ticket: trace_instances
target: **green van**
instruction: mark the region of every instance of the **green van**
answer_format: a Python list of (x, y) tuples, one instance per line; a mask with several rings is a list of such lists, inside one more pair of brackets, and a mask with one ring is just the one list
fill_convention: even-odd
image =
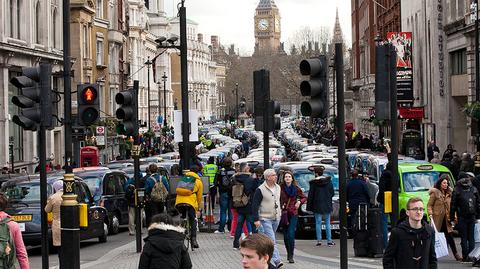
[(400, 180), (399, 197), (399, 202), (400, 218), (406, 216), (406, 205), (408, 200), (413, 197), (420, 197), (423, 201), (425, 209), (425, 213), (427, 216), (427, 212), (426, 208), (429, 200), (429, 191), (437, 181), (441, 175), (446, 174), (449, 176), (450, 181), (450, 185), (453, 189), (454, 183), (454, 179), (449, 169), (442, 165), (422, 162), (402, 162), (398, 164), (398, 171)]

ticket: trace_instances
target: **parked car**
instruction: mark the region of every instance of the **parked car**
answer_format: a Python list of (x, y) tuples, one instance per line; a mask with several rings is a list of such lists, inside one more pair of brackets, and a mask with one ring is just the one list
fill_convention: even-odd
[[(5, 211), (10, 214), (13, 220), (19, 223), (25, 245), (34, 246), (41, 244), (41, 213), (43, 210), (40, 205), (40, 181), (38, 175), (20, 177), (10, 180), (2, 184), (1, 191), (5, 193), (9, 200), (9, 205)], [(88, 210), (88, 228), (80, 228), (80, 239), (85, 240), (94, 238), (98, 238), (100, 242), (107, 242), (108, 227), (107, 223), (108, 219), (107, 214), (107, 210), (103, 207), (96, 205), (87, 185), (80, 178), (75, 177), (74, 191), (77, 196), (78, 203), (86, 203)], [(47, 179), (47, 197), (54, 193), (52, 185), (55, 181), (63, 179), (63, 175), (59, 173), (55, 174), (49, 175)], [(51, 231), (49, 228), (49, 240), (51, 240)]]
[(78, 171), (74, 170), (75, 175), (83, 179), (83, 180), (88, 186), (96, 205), (106, 208), (108, 215), (108, 229), (110, 234), (115, 234), (119, 232), (120, 225), (124, 225), (128, 224), (128, 205), (123, 187), (128, 179), (128, 175), (124, 171), (105, 169), (96, 169), (92, 167), (92, 168), (85, 171)]

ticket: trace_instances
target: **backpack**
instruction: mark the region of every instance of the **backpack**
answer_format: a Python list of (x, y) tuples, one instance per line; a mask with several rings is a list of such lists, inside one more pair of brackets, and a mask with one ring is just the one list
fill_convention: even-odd
[(165, 202), (166, 199), (168, 195), (168, 192), (165, 186), (162, 181), (162, 179), (158, 179), (158, 180), (152, 176), (152, 178), (155, 182), (155, 184), (153, 188), (152, 189), (150, 197), (153, 202)]
[(232, 200), (233, 204), (232, 204), (234, 208), (244, 207), (247, 206), (249, 200), (249, 196), (246, 195), (244, 191), (244, 186), (241, 182), (235, 181), (234, 182), (232, 188)]
[(459, 213), (464, 216), (468, 216), (475, 215), (476, 213), (476, 203), (477, 203), (474, 189), (471, 186), (468, 190), (464, 190), (462, 189), (459, 195), (459, 200), (460, 198), (459, 205), (460, 211)]
[(190, 176), (184, 176), (178, 183), (176, 190), (177, 195), (184, 196), (189, 196), (193, 194), (193, 192), (195, 185), (195, 178)]
[(16, 267), (14, 266), (15, 260), (15, 246), (13, 240), (11, 236), (9, 227), (7, 223), (10, 221), (10, 218), (6, 218), (0, 221), (0, 268), (10, 269)]
[(229, 189), (232, 185), (233, 177), (233, 173), (234, 175), (235, 171), (228, 171), (224, 169), (222, 169), (220, 173), (220, 186), (225, 189)]

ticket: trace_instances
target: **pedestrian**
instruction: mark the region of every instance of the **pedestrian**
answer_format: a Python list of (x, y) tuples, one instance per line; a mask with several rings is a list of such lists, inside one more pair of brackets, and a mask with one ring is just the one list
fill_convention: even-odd
[(440, 153), (436, 151), (433, 152), (433, 158), (429, 161), (432, 163), (436, 164), (440, 164), (441, 162), (440, 157)]
[(272, 258), (274, 250), (274, 244), (271, 239), (267, 236), (263, 234), (252, 234), (245, 238), (240, 244), (240, 252), (242, 256), (242, 265), (244, 269), (275, 269), (276, 267), (270, 262)]
[(272, 258), (274, 265), (278, 268), (283, 267), (276, 242), (275, 233), (278, 227), (281, 216), (280, 199), (281, 190), (280, 186), (276, 183), (277, 179), (277, 175), (273, 169), (266, 169), (264, 173), (265, 182), (256, 189), (253, 200), (253, 214), (256, 228), (269, 237), (274, 242), (274, 250)]
[(428, 213), (431, 219), (439, 232), (443, 232), (446, 238), (446, 240), (451, 249), (454, 256), (457, 261), (461, 261), (462, 259), (457, 250), (453, 236), (452, 237), (453, 230), (452, 226), (450, 222), (450, 209), (452, 194), (453, 190), (451, 189), (448, 174), (443, 174), (445, 175), (440, 176), (438, 181), (436, 182), (434, 186), (429, 192), (430, 197), (427, 205)]
[(369, 194), (368, 187), (366, 183), (363, 178), (359, 176), (358, 170), (354, 169), (351, 174), (351, 178), (348, 183), (346, 189), (348, 205), (349, 205), (349, 211), (350, 227), (352, 224), (352, 220), (356, 215), (359, 205), (363, 204), (370, 205), (370, 199)]
[[(242, 228), (245, 222), (247, 227), (248, 233), (244, 235), (247, 235), (253, 232), (253, 227), (252, 202), (254, 192), (257, 188), (256, 181), (254, 180), (249, 172), (250, 168), (247, 163), (242, 163), (240, 166), (240, 172), (235, 174), (233, 178), (232, 197), (232, 206), (236, 209), (238, 216), (237, 224), (234, 237), (233, 246), (234, 249), (239, 249), (240, 245), (239, 242), (242, 231)], [(235, 197), (237, 196), (236, 190), (237, 186), (244, 189), (242, 194), (238, 193), (238, 195), (242, 196), (244, 195), (248, 197), (247, 203), (240, 201), (242, 197)], [(242, 186), (238, 185), (241, 184)]]
[(307, 210), (314, 213), (315, 221), (316, 238), (317, 240), (316, 246), (322, 246), (322, 218), (325, 222), (326, 236), (328, 246), (334, 246), (335, 244), (332, 239), (331, 231), (330, 218), (331, 214), (333, 211), (333, 204), (332, 199), (334, 195), (334, 189), (333, 185), (329, 176), (321, 175), (310, 181), (310, 185), (307, 202)]
[(163, 213), (152, 217), (151, 221), (152, 221), (148, 229), (148, 236), (144, 239), (145, 243), (143, 250), (141, 254), (138, 269), (163, 269), (167, 268), (172, 269), (188, 269), (192, 268), (192, 263), (187, 249), (183, 242), (185, 229), (181, 227), (174, 225), (172, 218), (170, 215)]
[(438, 152), (439, 153), (440, 151), (437, 145), (436, 145), (434, 140), (431, 140), (429, 144), (427, 149), (427, 153), (428, 161), (431, 162), (431, 161), (434, 157), (434, 152)]
[(230, 157), (226, 157), (223, 162), (223, 167), (217, 174), (215, 180), (215, 186), (217, 186), (219, 191), (220, 211), (220, 221), (218, 229), (215, 233), (225, 233), (225, 224), (230, 232), (231, 228), (232, 215), (231, 208), (231, 191), (233, 183), (233, 175), (235, 174), (235, 170), (232, 167), (232, 160)]
[[(126, 182), (123, 187), (124, 188), (125, 196), (128, 206), (128, 225), (129, 235), (134, 235), (135, 233), (135, 211), (136, 207), (135, 190), (136, 190), (135, 183), (135, 178), (133, 177), (126, 181)], [(139, 184), (139, 188), (143, 188), (144, 187), (144, 183), (143, 178), (139, 175), (140, 182)], [(142, 205), (137, 205), (142, 207), (144, 206)]]
[(287, 216), (288, 222), (283, 228), (284, 241), (287, 254), (287, 260), (291, 263), (295, 263), (293, 258), (294, 254), (295, 242), (295, 235), (298, 219), (298, 210), (301, 205), (307, 202), (307, 199), (303, 192), (299, 187), (297, 182), (295, 180), (292, 172), (287, 170), (284, 174), (284, 181), (281, 185), (281, 189), (280, 202), (282, 211), (286, 212)]
[(52, 213), (53, 217), (51, 228), (52, 234), (53, 245), (57, 250), (60, 262), (61, 250), (62, 250), (61, 245), (61, 205), (63, 201), (62, 194), (63, 196), (63, 180), (57, 180), (52, 184), (53, 190), (54, 188), (55, 193), (48, 197), (46, 205), (44, 209), (46, 213)]
[(196, 238), (197, 228), (197, 224), (196, 217), (197, 213), (201, 207), (202, 203), (203, 183), (198, 175), (199, 167), (193, 164), (190, 171), (185, 173), (185, 175), (182, 179), (178, 184), (176, 190), (177, 195), (175, 205), (184, 219), (188, 214), (188, 219), (190, 227), (191, 243), (192, 248), (199, 248), (199, 246)]
[[(5, 258), (3, 262), (6, 268), (15, 268), (15, 260), (17, 260), (20, 267), (20, 269), (29, 269), (29, 261), (27, 252), (23, 241), (22, 234), (19, 226), (17, 222), (11, 220), (11, 216), (4, 211), (8, 205), (8, 197), (4, 193), (0, 193), (0, 237), (8, 240), (4, 241), (1, 241), (0, 246), (5, 249), (0, 250), (5, 253)], [(13, 243), (13, 246), (10, 246), (10, 243)], [(15, 252), (11, 251), (13, 247)]]
[(460, 158), (460, 157), (456, 151), (453, 151), (452, 156), (450, 170), (456, 181), (458, 180), (458, 176), (459, 174), (462, 161)]
[(217, 189), (214, 184), (215, 182), (215, 177), (218, 171), (218, 167), (215, 163), (215, 158), (211, 155), (208, 160), (206, 165), (203, 168), (203, 174), (209, 178), (209, 198), (210, 207), (212, 211), (212, 213), (215, 208), (215, 198), (217, 191)]
[(465, 151), (462, 155), (460, 169), (461, 172), (474, 172), (474, 162), (470, 154), (466, 152)]
[(444, 152), (442, 156), (442, 162), (447, 161), (447, 162), (451, 161), (451, 160), (453, 157), (454, 148), (452, 144), (448, 144), (447, 147), (447, 148)]
[[(456, 228), (459, 232), (461, 239), (461, 244), (463, 261), (467, 262), (469, 261), (468, 254), (475, 248), (474, 231), (475, 220), (480, 217), (480, 197), (477, 189), (472, 184), (472, 177), (471, 177), (465, 173), (460, 173), (459, 178), (454, 189), (451, 200), (450, 221)], [(457, 217), (458, 223), (455, 225), (455, 214)]]
[(383, 269), (427, 269), (437, 269), (437, 260), (435, 250), (435, 232), (432, 227), (422, 220), (424, 213), (424, 207), (422, 199), (418, 197), (414, 197), (409, 199), (406, 205), (407, 209), (406, 213), (408, 218), (392, 229), (388, 243), (383, 256)]
[(260, 166), (257, 166), (254, 170), (255, 175), (254, 175), (257, 182), (257, 186), (259, 186), (263, 184), (264, 182), (264, 178), (263, 174), (264, 172), (264, 168)]
[(170, 189), (168, 179), (158, 173), (158, 166), (152, 162), (148, 167), (150, 174), (145, 181), (145, 195), (147, 198), (145, 205), (145, 209), (147, 226), (151, 225), (150, 224), (150, 220), (153, 215), (159, 214), (164, 212), (165, 203)]

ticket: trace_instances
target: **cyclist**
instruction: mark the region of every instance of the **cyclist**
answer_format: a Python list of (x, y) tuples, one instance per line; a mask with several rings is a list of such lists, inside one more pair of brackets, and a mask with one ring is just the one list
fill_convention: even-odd
[(175, 205), (178, 210), (182, 215), (182, 218), (188, 217), (190, 227), (191, 241), (192, 248), (199, 248), (198, 241), (197, 243), (196, 236), (197, 226), (195, 221), (197, 213), (201, 207), (202, 201), (203, 185), (201, 180), (198, 174), (199, 168), (195, 165), (191, 167), (191, 171), (187, 171), (182, 179), (178, 184), (176, 191), (177, 195)]

